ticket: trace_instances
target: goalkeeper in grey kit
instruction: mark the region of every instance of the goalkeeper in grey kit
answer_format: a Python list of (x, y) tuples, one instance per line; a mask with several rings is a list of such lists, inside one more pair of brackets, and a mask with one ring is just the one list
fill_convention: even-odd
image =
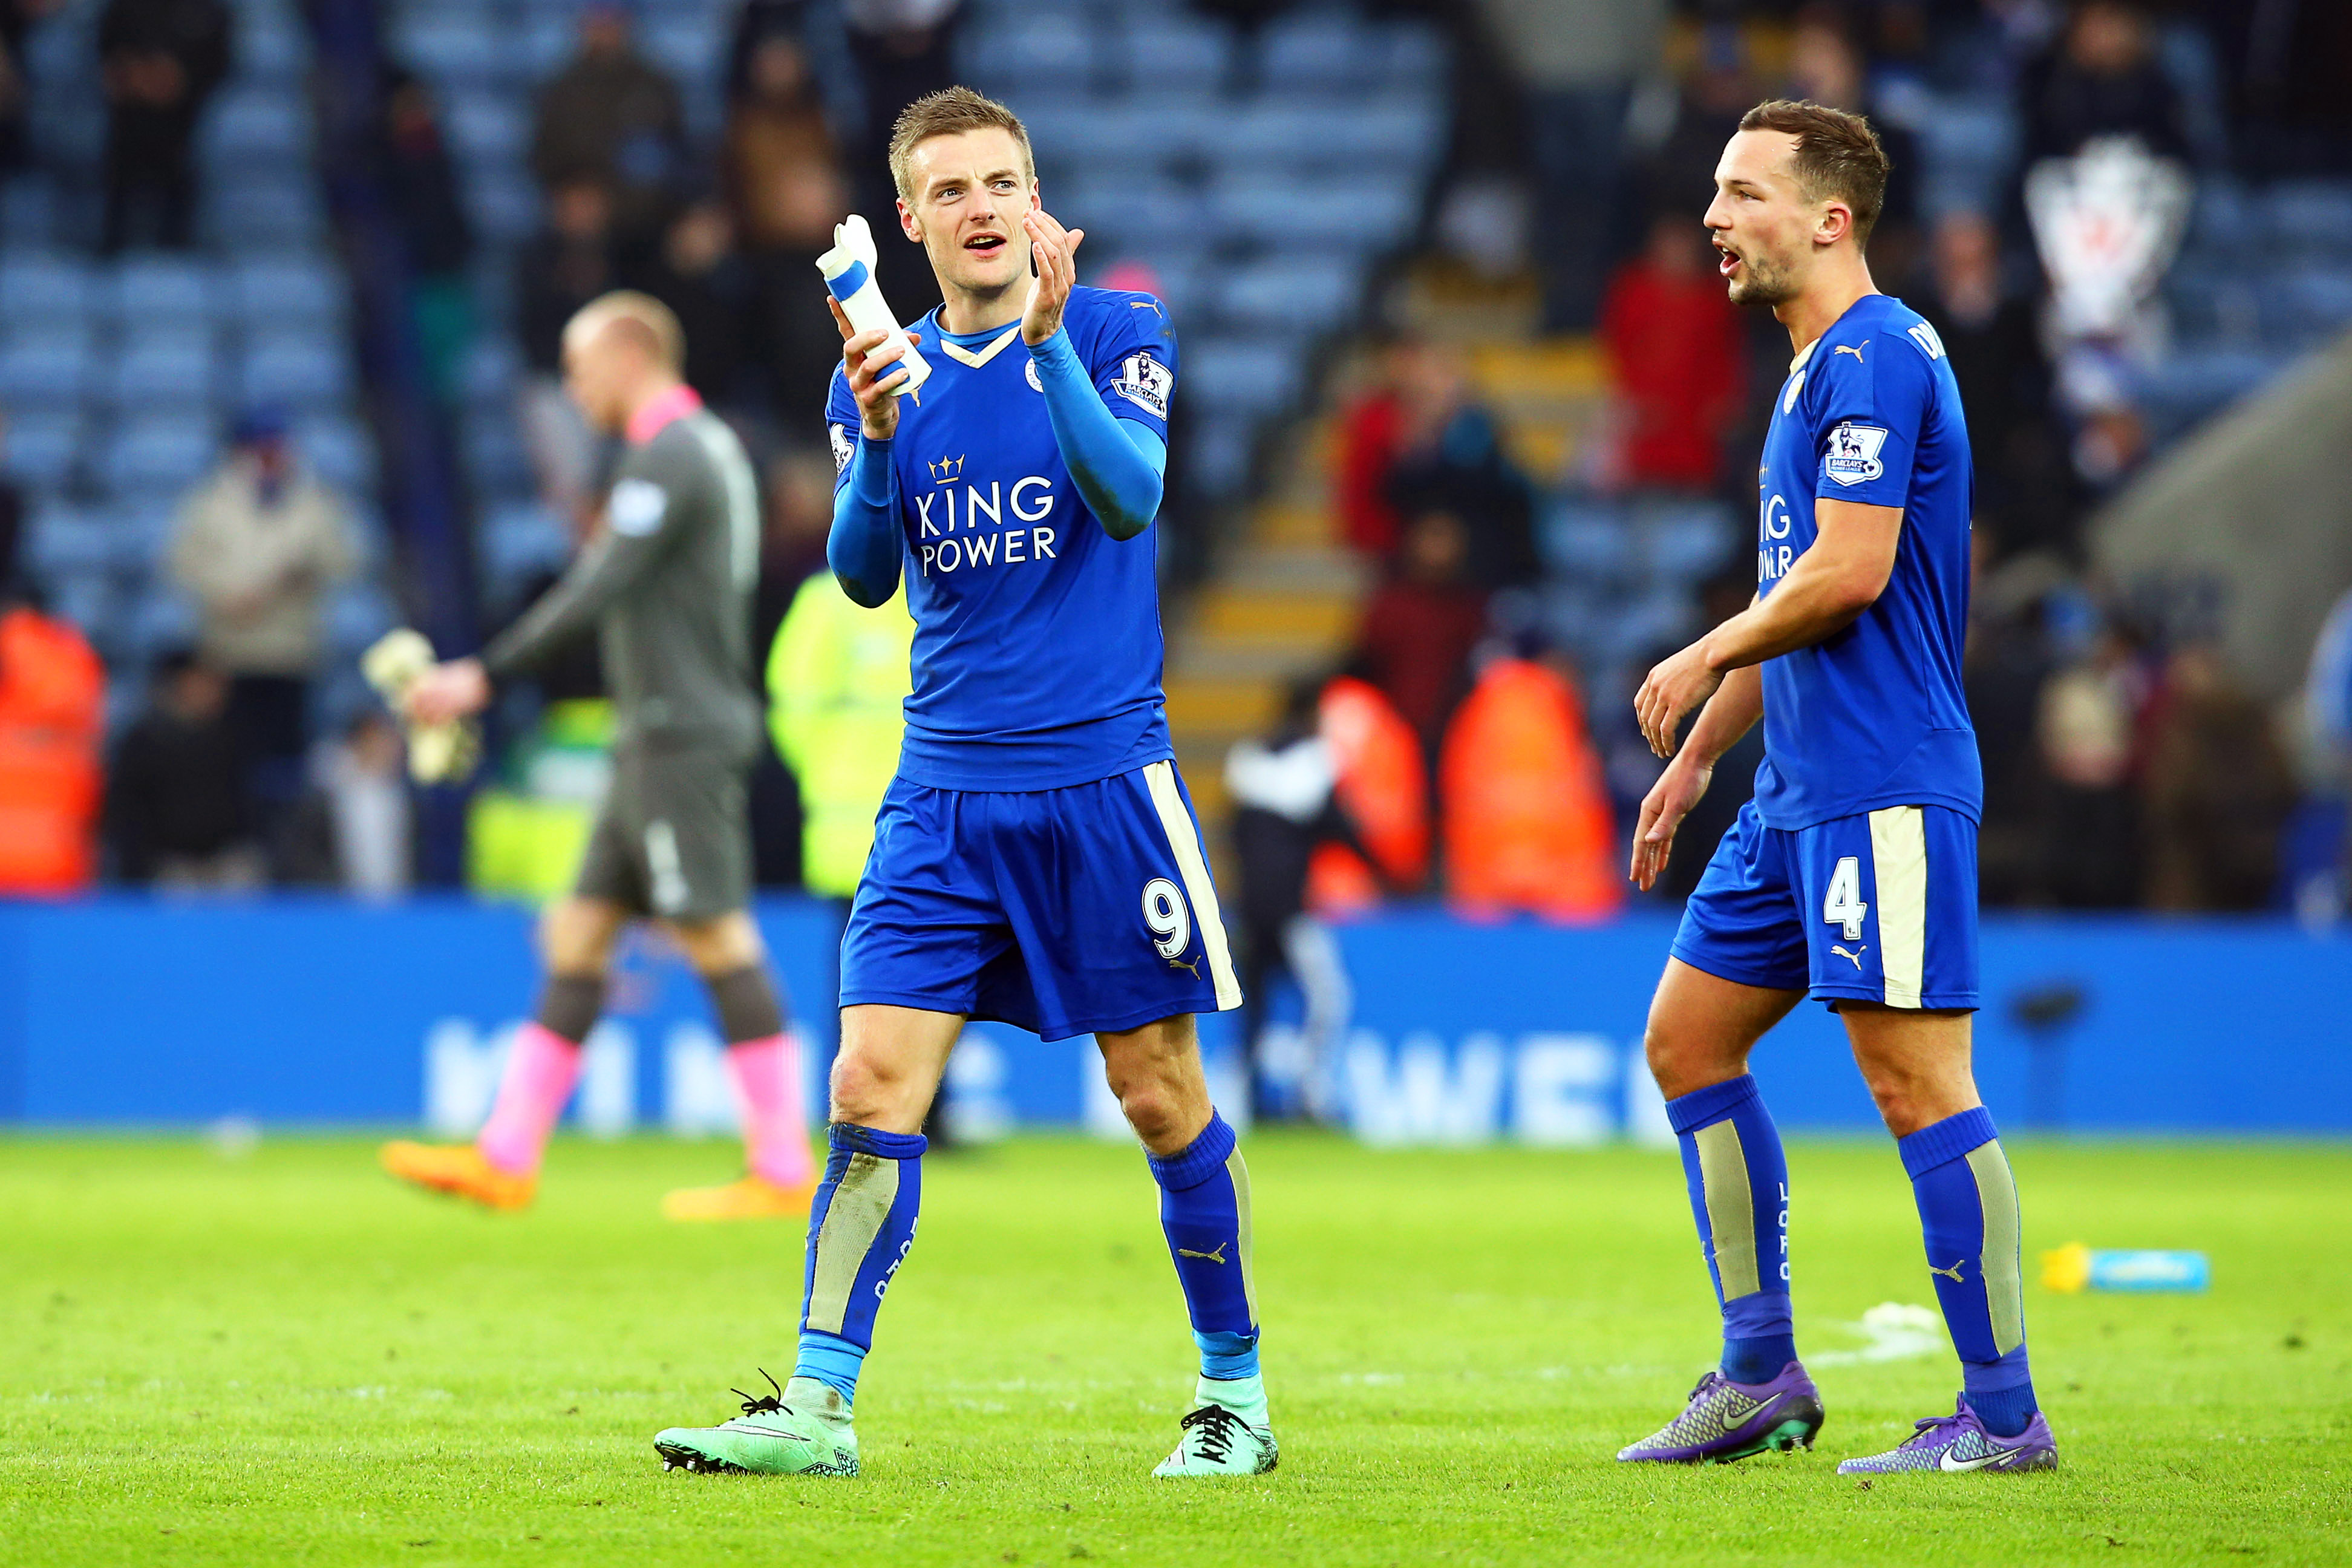
[(472, 1145), (387, 1144), (383, 1160), (395, 1176), (504, 1209), (530, 1202), (545, 1142), (576, 1080), (582, 1045), (601, 1013), (614, 946), (630, 920), (656, 920), (675, 940), (710, 991), (743, 1117), (749, 1173), (735, 1184), (669, 1194), (663, 1212), (684, 1220), (806, 1215), (814, 1183), (796, 1044), (788, 1035), (761, 935), (751, 918), (747, 781), (762, 734), (748, 641), (761, 530), (757, 480), (735, 437), (682, 381), (683, 336), (671, 311), (646, 295), (619, 291), (591, 302), (565, 329), (566, 386), (591, 423), (625, 442), (600, 531), (558, 583), (478, 658), (446, 662), (419, 676), (403, 698), (408, 718), (420, 724), (447, 723), (487, 707), (495, 681), (526, 671), (582, 632), (595, 628), (616, 713), (612, 783), (572, 892), (548, 908), (540, 929), (548, 977), (536, 1019), (517, 1035), (489, 1119)]

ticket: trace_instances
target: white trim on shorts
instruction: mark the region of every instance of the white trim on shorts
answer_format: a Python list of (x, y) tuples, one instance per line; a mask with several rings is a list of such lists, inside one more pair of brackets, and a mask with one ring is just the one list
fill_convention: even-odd
[(1173, 762), (1160, 761), (1140, 770), (1175, 860), (1211, 969), (1218, 1010), (1226, 1012), (1241, 1005), (1242, 994), (1215, 893), (1195, 824), (1178, 789)]
[(1916, 805), (1882, 808), (1868, 813), (1876, 896), (1885, 1004), (1891, 1007), (1916, 1009), (1922, 1007), (1928, 878), (1924, 811)]

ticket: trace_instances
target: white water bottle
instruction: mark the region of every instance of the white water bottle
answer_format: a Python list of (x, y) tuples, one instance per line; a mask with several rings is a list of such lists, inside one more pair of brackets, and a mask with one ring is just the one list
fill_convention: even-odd
[(910, 343), (882, 295), (874, 274), (877, 258), (871, 230), (862, 216), (853, 215), (835, 228), (835, 246), (818, 258), (817, 265), (831, 295), (839, 301), (853, 328), (859, 332), (881, 330), (889, 335), (885, 346), (895, 343), (904, 351), (903, 358), (883, 371), (885, 376), (894, 374), (898, 365), (905, 366), (906, 377), (890, 389), (898, 396), (919, 388), (930, 375), (930, 365)]

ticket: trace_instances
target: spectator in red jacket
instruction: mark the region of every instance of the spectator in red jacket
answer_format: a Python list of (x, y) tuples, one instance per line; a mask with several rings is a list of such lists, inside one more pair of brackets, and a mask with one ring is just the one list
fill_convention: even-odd
[(1375, 594), (1366, 610), (1358, 640), (1356, 668), (1391, 701), (1422, 739), (1426, 754), (1434, 755), (1437, 737), (1465, 686), (1469, 656), (1486, 628), (1486, 592), (1466, 581), (1470, 539), (1463, 520), (1450, 512), (1432, 510), (1416, 516), (1406, 525), (1398, 571)]
[(1710, 262), (1702, 227), (1683, 214), (1657, 217), (1643, 251), (1617, 273), (1604, 302), (1601, 331), (1622, 426), (1622, 479), (1634, 488), (1712, 490), (1719, 477), (1723, 438), (1737, 416), (1747, 374), (1741, 322)]

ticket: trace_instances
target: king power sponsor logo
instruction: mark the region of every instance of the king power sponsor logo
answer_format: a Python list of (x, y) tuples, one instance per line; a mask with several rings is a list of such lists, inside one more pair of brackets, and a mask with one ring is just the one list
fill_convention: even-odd
[(1368, 1028), (1352, 1032), (1340, 1054), (1338, 1087), (1348, 1123), (1358, 1137), (1373, 1145), (1475, 1144), (1506, 1140), (1546, 1147), (1591, 1147), (1622, 1139), (1648, 1146), (1670, 1147), (1675, 1142), (1662, 1098), (1645, 1066), (1638, 1041), (1626, 1046), (1594, 1033), (1532, 1032), (1511, 1036), (1480, 1030), (1450, 1040), (1433, 1032), (1412, 1032), (1393, 1040)]

